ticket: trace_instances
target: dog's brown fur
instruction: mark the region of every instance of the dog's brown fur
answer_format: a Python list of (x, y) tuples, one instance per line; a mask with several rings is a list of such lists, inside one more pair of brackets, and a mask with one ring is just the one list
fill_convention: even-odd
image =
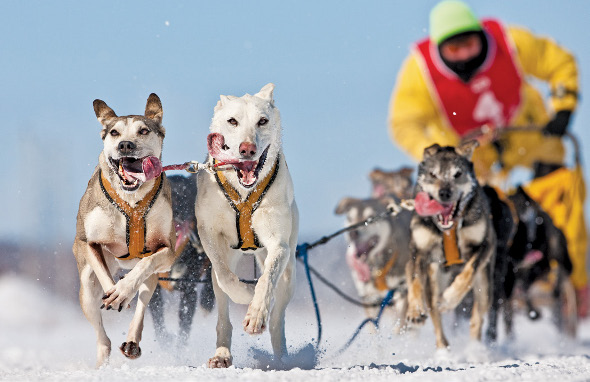
[[(156, 180), (151, 180), (141, 183), (135, 191), (125, 191), (116, 169), (111, 164), (109, 156), (119, 155), (121, 141), (134, 142), (136, 150), (124, 154), (138, 157), (151, 156), (160, 157), (165, 129), (161, 126), (162, 110), (159, 98), (153, 93), (148, 100), (144, 116), (130, 116), (118, 117), (103, 101), (95, 100), (94, 105), (96, 115), (103, 127), (102, 135), (104, 148), (99, 157), (99, 162), (89, 182), (88, 187), (80, 202), (77, 220), (76, 236), (73, 248), (80, 276), (80, 303), (85, 316), (97, 331), (97, 367), (107, 362), (111, 352), (111, 343), (103, 327), (101, 309), (119, 311), (124, 307), (129, 307), (130, 301), (139, 293), (136, 310), (126, 340), (120, 348), (125, 356), (132, 359), (141, 356), (139, 344), (143, 327), (143, 319), (146, 308), (158, 281), (157, 273), (168, 270), (175, 259), (174, 247), (175, 235), (172, 220), (171, 195), (170, 186), (162, 174), (162, 186), (145, 218), (145, 248), (154, 253), (147, 257), (127, 260), (118, 258), (129, 252), (126, 236), (126, 218), (106, 197), (100, 185), (101, 171), (119, 197), (133, 207), (154, 188)], [(125, 277), (115, 283), (113, 276), (120, 269), (130, 270)]]

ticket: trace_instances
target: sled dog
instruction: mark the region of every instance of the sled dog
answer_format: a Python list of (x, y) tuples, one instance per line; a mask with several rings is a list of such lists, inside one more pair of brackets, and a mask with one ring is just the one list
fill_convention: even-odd
[[(409, 258), (409, 228), (411, 213), (405, 209), (400, 214), (386, 218), (348, 232), (346, 236), (347, 245), (346, 258), (358, 294), (363, 302), (367, 304), (379, 304), (385, 296), (389, 290), (395, 290), (393, 299), (396, 318), (395, 331), (399, 332), (405, 325), (406, 307), (407, 309), (406, 294), (405, 266)], [(335, 211), (336, 215), (346, 215), (347, 226), (353, 225), (384, 212), (392, 200), (391, 198), (369, 199), (344, 198), (339, 203)], [(375, 318), (379, 310), (378, 306), (365, 309), (368, 317)]]
[(165, 345), (171, 340), (170, 335), (166, 330), (164, 316), (165, 304), (162, 289), (179, 292), (180, 296), (180, 303), (178, 308), (179, 328), (179, 345), (185, 345), (189, 337), (194, 316), (198, 303), (203, 311), (207, 314), (212, 311), (215, 301), (211, 278), (211, 264), (202, 247), (197, 231), (194, 205), (197, 191), (196, 184), (196, 174), (190, 176), (174, 175), (167, 177), (172, 193), (172, 204), (174, 224), (177, 232), (175, 250), (178, 256), (169, 273), (161, 274), (179, 281), (160, 281), (150, 301), (149, 307), (155, 326), (157, 338)]
[(372, 197), (377, 198), (392, 195), (399, 199), (407, 199), (412, 197), (414, 185), (413, 187), (412, 174), (415, 169), (405, 167), (395, 171), (385, 171), (377, 168), (368, 173), (372, 184)]
[[(162, 147), (165, 131), (162, 125), (162, 106), (157, 94), (151, 94), (148, 98), (144, 116), (134, 115), (118, 117), (106, 103), (96, 99), (93, 104), (96, 115), (102, 126), (101, 134), (104, 146), (97, 165), (80, 202), (73, 250), (78, 266), (80, 281), (79, 299), (83, 312), (97, 333), (97, 367), (107, 362), (111, 351), (111, 344), (103, 325), (101, 309), (117, 311), (129, 307), (132, 299), (138, 294), (137, 306), (125, 341), (119, 348), (126, 357), (133, 359), (141, 355), (139, 344), (142, 334), (144, 313), (158, 281), (157, 273), (169, 270), (175, 259), (174, 247), (175, 235), (172, 219), (171, 194), (167, 179), (164, 174), (147, 181), (142, 164), (150, 158), (161, 158)], [(113, 276), (120, 269), (129, 270), (125, 277), (115, 282)]]
[[(473, 165), (470, 158), (478, 142), (470, 141), (458, 147), (442, 147), (436, 144), (425, 149), (423, 161), (419, 164), (416, 189), (416, 208), (411, 221), (410, 260), (405, 268), (408, 287), (408, 307), (407, 320), (411, 323), (423, 323), (430, 311), (435, 331), (437, 348), (444, 348), (449, 346), (441, 324), (441, 313), (454, 309), (469, 291), (473, 290), (473, 305), (470, 326), (470, 336), (480, 341), (483, 318), (488, 309), (491, 299), (491, 275), (496, 247), (496, 238), (491, 219), (488, 202), (474, 175)], [(428, 210), (437, 205), (436, 212), (420, 213), (425, 205)]]
[[(267, 84), (256, 94), (239, 97), (222, 95), (215, 108), (208, 138), (209, 163), (226, 162), (232, 165), (227, 171), (201, 172), (197, 175), (197, 195), (195, 210), (199, 235), (207, 255), (212, 263), (213, 285), (218, 308), (217, 339), (217, 350), (207, 365), (212, 368), (229, 367), (232, 363), (232, 356), (230, 351), (232, 328), (229, 317), (229, 299), (239, 304), (250, 304), (242, 324), (245, 331), (250, 334), (261, 334), (268, 326), (274, 355), (279, 359), (287, 354), (284, 327), (285, 309), (293, 294), (295, 282), (295, 255), (298, 232), (298, 212), (294, 197), (293, 185), (281, 146), (281, 124), (279, 112), (273, 101), (274, 84)], [(238, 261), (247, 253), (254, 254), (262, 273), (255, 286), (240, 281), (235, 273)]]

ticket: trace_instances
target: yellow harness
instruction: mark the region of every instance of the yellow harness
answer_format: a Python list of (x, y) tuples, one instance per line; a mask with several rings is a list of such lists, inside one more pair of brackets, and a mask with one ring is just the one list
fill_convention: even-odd
[(153, 253), (146, 246), (145, 240), (146, 234), (146, 216), (155, 202), (161, 190), (163, 182), (162, 180), (163, 174), (156, 179), (154, 186), (150, 192), (141, 200), (137, 203), (135, 207), (130, 206), (127, 202), (120, 198), (109, 182), (101, 171), (99, 179), (100, 185), (103, 192), (108, 201), (112, 204), (125, 216), (126, 222), (126, 241), (128, 249), (128, 254), (117, 258), (128, 260), (148, 257)]
[[(215, 172), (216, 179), (231, 207), (236, 213), (236, 225), (239, 241), (237, 245), (233, 247), (234, 249), (249, 250), (254, 250), (262, 247), (252, 227), (252, 216), (254, 212), (258, 207), (264, 196), (274, 181), (279, 169), (279, 156), (270, 172), (248, 195), (244, 201), (242, 201), (240, 195), (233, 186), (229, 184), (224, 174), (220, 171)], [(214, 160), (215, 164), (218, 161)]]

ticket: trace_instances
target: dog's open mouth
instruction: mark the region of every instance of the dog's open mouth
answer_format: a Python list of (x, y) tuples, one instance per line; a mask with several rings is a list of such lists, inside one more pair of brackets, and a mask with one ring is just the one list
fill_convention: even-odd
[(240, 184), (246, 188), (250, 188), (257, 182), (259, 174), (265, 163), (270, 145), (264, 150), (264, 151), (258, 160), (254, 161), (242, 161), (231, 163), (236, 171)]
[(421, 216), (436, 216), (438, 222), (441, 228), (448, 229), (453, 226), (457, 211), (457, 207), (461, 198), (459, 200), (449, 203), (443, 203), (439, 202), (430, 196), (427, 192), (421, 191), (416, 195), (414, 204), (416, 212)]
[(153, 178), (151, 172), (157, 171), (157, 168), (162, 166), (161, 165), (158, 158), (149, 156), (144, 158), (122, 157), (118, 159), (110, 158), (109, 159), (111, 166), (120, 179), (122, 188), (126, 191), (134, 191), (138, 189), (141, 184), (150, 179)]
[(355, 241), (354, 246), (349, 247), (346, 258), (348, 266), (356, 273), (359, 280), (366, 283), (371, 280), (371, 271), (367, 263), (368, 255), (371, 251), (378, 244), (379, 238), (375, 235), (370, 237), (368, 241)]
[(455, 214), (457, 210), (458, 201), (451, 203), (441, 203), (442, 209), (441, 213), (437, 214), (436, 216), (438, 220), (439, 224), (443, 229), (447, 229), (452, 227), (454, 223)]

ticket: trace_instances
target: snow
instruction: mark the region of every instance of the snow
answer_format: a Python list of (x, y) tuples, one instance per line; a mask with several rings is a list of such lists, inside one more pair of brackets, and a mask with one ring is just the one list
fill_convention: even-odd
[[(39, 281), (12, 274), (0, 275), (0, 301), (4, 302), (0, 314), (0, 380), (19, 381), (173, 381), (227, 381), (239, 379), (249, 381), (367, 381), (392, 381), (475, 381), (515, 380), (536, 381), (572, 381), (590, 379), (590, 321), (582, 322), (577, 340), (569, 340), (556, 331), (545, 309), (542, 318), (533, 322), (521, 314), (515, 320), (516, 339), (501, 337), (498, 345), (491, 348), (468, 338), (468, 324), (452, 325), (450, 317), (446, 317), (446, 332), (451, 344), (451, 350), (435, 351), (432, 327), (428, 321), (422, 329), (399, 336), (391, 333), (392, 321), (386, 313), (379, 333), (372, 333), (367, 327), (347, 351), (337, 354), (364, 317), (363, 310), (341, 300), (325, 288), (318, 287), (324, 331), (320, 351), (316, 353), (313, 347), (317, 333), (315, 318), (301, 267), (296, 295), (287, 312), (287, 338), (290, 355), (285, 364), (280, 364), (272, 359), (268, 334), (252, 337), (243, 333), (239, 324), (245, 312), (245, 306), (232, 306), (234, 366), (224, 370), (209, 370), (204, 364), (215, 350), (215, 314), (204, 316), (200, 311), (196, 314), (187, 348), (178, 347), (175, 343), (161, 344), (156, 341), (150, 314), (146, 316), (141, 358), (133, 361), (125, 359), (116, 348), (124, 339), (131, 317), (131, 311), (105, 313), (105, 326), (114, 346), (110, 364), (98, 370), (94, 368), (96, 339), (93, 329), (83, 316), (77, 302), (59, 296), (46, 289)], [(176, 332), (177, 295), (167, 295), (166, 319), (169, 331)]]

